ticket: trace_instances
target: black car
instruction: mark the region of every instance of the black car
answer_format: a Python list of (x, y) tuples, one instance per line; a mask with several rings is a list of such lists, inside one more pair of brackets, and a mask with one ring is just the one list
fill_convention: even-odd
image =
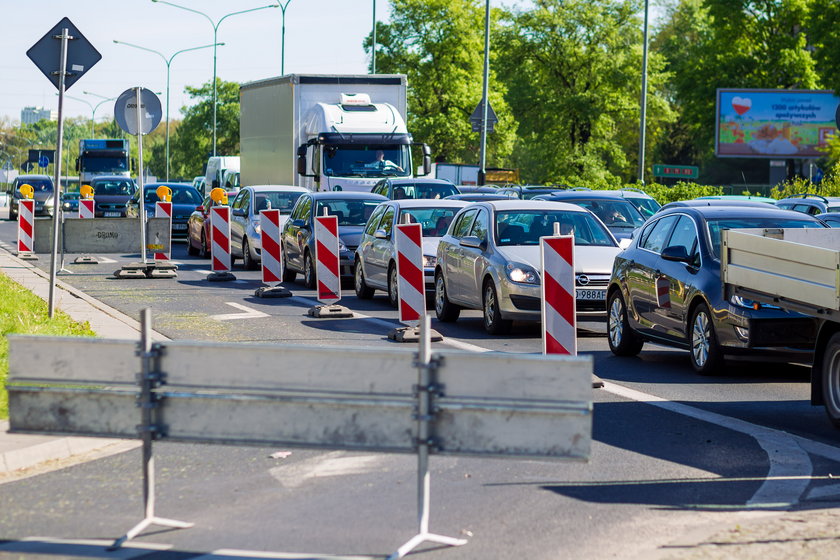
[(616, 257), (607, 294), (607, 312), (608, 342), (612, 352), (619, 356), (633, 356), (640, 352), (645, 341), (655, 342), (689, 350), (692, 366), (699, 374), (710, 375), (721, 371), (724, 357), (773, 358), (791, 361), (810, 360), (816, 334), (816, 319), (737, 297), (725, 299), (721, 279), (721, 231), (727, 229), (756, 228), (793, 228), (826, 227), (818, 219), (800, 213), (772, 208), (702, 206), (698, 207), (676, 207), (662, 211), (649, 219), (637, 233), (629, 246)]
[[(180, 183), (151, 183), (144, 185), (144, 199), (147, 217), (153, 217), (155, 213), (155, 203), (159, 201), (156, 190), (162, 186), (168, 186), (172, 192), (172, 238), (188, 238), (188, 223), (190, 215), (202, 204), (202, 198), (197, 189), (190, 184)], [(126, 215), (130, 218), (137, 218), (140, 214), (139, 203), (140, 193), (139, 188), (126, 205)]]
[(380, 203), (388, 199), (378, 194), (344, 191), (322, 191), (302, 194), (298, 199), (282, 229), (281, 236), (282, 251), (284, 266), (283, 281), (293, 281), (298, 273), (303, 273), (305, 285), (309, 288), (316, 288), (315, 260), (314, 217), (324, 215), (325, 208), (328, 214), (338, 216), (339, 252), (340, 273), (342, 277), (353, 277), (354, 254), (363, 233), (366, 222)]
[(618, 240), (630, 238), (634, 230), (644, 223), (645, 219), (639, 210), (633, 204), (620, 194), (595, 191), (571, 190), (542, 195), (534, 198), (540, 200), (546, 200), (576, 204), (590, 211), (598, 217)]
[(137, 185), (132, 178), (121, 176), (97, 176), (90, 181), (90, 186), (94, 189), (95, 217), (126, 217), (126, 205), (138, 189)]
[(371, 192), (393, 200), (408, 199), (440, 199), (452, 195), (459, 194), (458, 188), (449, 181), (438, 179), (406, 178), (387, 178), (380, 181), (372, 188)]

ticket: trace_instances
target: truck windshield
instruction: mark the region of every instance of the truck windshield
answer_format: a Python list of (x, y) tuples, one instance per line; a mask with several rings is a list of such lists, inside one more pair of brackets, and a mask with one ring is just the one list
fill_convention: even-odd
[(95, 173), (118, 173), (127, 171), (126, 156), (118, 157), (97, 157), (87, 156), (82, 159), (83, 163), (83, 171)]
[(329, 176), (362, 177), (411, 176), (411, 162), (410, 149), (408, 145), (328, 145), (323, 147), (324, 155), (323, 174)]

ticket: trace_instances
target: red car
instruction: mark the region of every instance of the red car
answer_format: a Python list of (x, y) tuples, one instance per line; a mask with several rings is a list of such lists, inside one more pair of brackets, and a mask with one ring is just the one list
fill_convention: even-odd
[(206, 196), (203, 201), (190, 216), (188, 220), (188, 254), (194, 256), (199, 256), (209, 258), (210, 252), (210, 207), (214, 204), (210, 197)]

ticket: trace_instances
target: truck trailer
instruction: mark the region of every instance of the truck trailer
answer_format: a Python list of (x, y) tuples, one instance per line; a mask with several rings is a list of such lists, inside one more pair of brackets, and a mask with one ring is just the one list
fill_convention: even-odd
[[(344, 190), (369, 192), (382, 177), (411, 177), (413, 169), (411, 147), (415, 144), (406, 127), (406, 75), (303, 75), (292, 74), (240, 85), (240, 135), (241, 185), (273, 184), (295, 185), (321, 191)], [(428, 145), (418, 144), (422, 147), (424, 175), (429, 172), (431, 162)]]
[(829, 419), (836, 428), (840, 428), (840, 229), (805, 228), (801, 229), (760, 229), (730, 230), (722, 232), (721, 272), (726, 297), (737, 296), (753, 301), (755, 305), (770, 305), (818, 318), (818, 327), (811, 370), (811, 404), (824, 406)]

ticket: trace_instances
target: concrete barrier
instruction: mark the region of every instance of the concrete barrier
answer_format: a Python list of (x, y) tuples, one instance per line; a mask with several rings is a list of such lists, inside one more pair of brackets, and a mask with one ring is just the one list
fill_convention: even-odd
[[(59, 235), (65, 253), (139, 253), (141, 240), (138, 219), (130, 218), (103, 218), (83, 219), (66, 217)], [(167, 252), (171, 250), (171, 232), (169, 228), (169, 219), (149, 217), (147, 225), (147, 246), (149, 251)], [(35, 218), (34, 253), (50, 253), (52, 249), (52, 236), (53, 218)]]

